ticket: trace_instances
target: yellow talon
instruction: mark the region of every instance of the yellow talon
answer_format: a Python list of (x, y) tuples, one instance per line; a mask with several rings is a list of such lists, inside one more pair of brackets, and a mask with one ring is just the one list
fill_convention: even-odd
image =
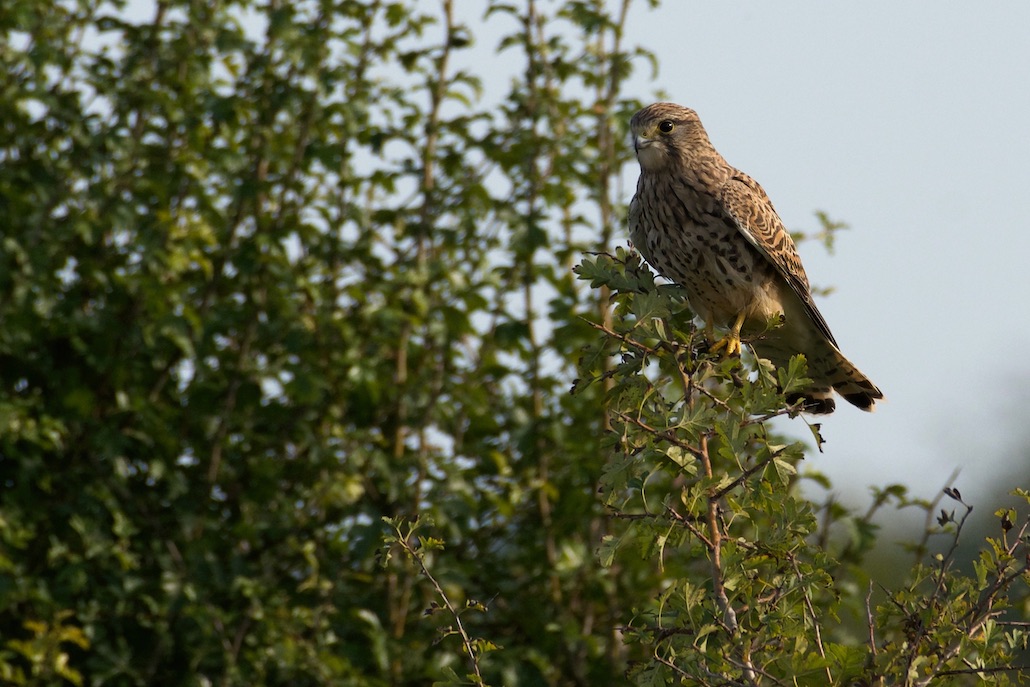
[(741, 351), (741, 342), (738, 336), (734, 336), (731, 332), (715, 343), (710, 349), (710, 354), (716, 354), (723, 352), (726, 358), (735, 355), (739, 355)]
[(740, 313), (735, 320), (729, 332), (711, 347), (710, 353), (715, 354), (723, 352), (726, 357), (740, 355), (742, 347), (740, 337), (740, 331), (743, 325), (745, 318), (745, 313)]

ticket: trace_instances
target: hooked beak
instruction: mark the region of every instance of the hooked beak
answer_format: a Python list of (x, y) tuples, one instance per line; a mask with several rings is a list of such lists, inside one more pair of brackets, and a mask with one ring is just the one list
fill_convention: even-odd
[(639, 153), (640, 150), (649, 146), (653, 143), (653, 140), (643, 135), (633, 134), (633, 145), (635, 153)]

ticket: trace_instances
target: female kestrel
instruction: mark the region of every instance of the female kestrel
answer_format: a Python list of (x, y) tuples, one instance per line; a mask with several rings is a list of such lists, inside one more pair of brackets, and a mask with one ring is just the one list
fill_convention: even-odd
[(630, 120), (634, 146), (641, 169), (636, 192), (629, 209), (629, 235), (638, 252), (660, 273), (686, 289), (691, 307), (705, 322), (710, 335), (714, 324), (730, 330), (712, 349), (731, 355), (740, 352), (742, 332), (757, 355), (783, 368), (793, 354), (805, 354), (813, 385), (802, 394), (805, 411), (827, 414), (835, 409), (831, 388), (860, 409), (872, 411), (876, 400), (884, 398), (880, 390), (841, 353), (828, 325), (814, 303), (809, 283), (794, 243), (760, 184), (728, 164), (712, 145), (695, 111), (672, 103), (654, 103), (637, 112)]

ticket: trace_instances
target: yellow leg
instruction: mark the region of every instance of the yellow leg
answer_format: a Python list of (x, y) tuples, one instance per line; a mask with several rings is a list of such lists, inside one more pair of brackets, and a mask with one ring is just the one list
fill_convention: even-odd
[(743, 325), (745, 319), (745, 315), (742, 311), (734, 321), (733, 325), (728, 333), (711, 347), (710, 352), (714, 354), (721, 352), (727, 357), (740, 354), (741, 350), (740, 331)]

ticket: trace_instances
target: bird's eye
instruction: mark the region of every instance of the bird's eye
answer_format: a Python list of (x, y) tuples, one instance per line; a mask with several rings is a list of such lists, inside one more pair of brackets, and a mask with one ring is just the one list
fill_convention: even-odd
[(659, 125), (659, 130), (663, 133), (670, 133), (674, 128), (674, 123), (669, 120), (663, 120)]

